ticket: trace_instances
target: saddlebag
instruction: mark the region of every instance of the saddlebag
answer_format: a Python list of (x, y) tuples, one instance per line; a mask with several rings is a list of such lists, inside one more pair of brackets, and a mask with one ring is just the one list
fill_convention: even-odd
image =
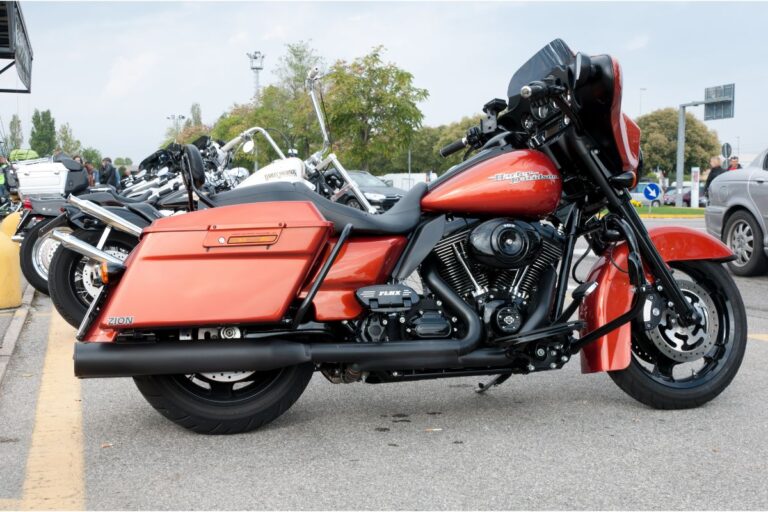
[(325, 220), (311, 202), (264, 202), (215, 208), (159, 219), (143, 231), (140, 243), (130, 256), (125, 273), (110, 294), (99, 317), (99, 328), (107, 331), (138, 328), (263, 323), (274, 323), (282, 320), (290, 303), (297, 295), (332, 231), (332, 223)]

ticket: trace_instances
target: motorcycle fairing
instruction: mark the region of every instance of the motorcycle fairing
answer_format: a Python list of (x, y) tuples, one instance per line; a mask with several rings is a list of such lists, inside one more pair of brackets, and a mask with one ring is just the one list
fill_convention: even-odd
[[(634, 291), (629, 282), (628, 274), (622, 270), (627, 268), (627, 258), (628, 252), (626, 243), (621, 243), (607, 249), (590, 271), (586, 281), (597, 281), (598, 286), (594, 293), (588, 296), (580, 307), (579, 317), (587, 323), (582, 336), (611, 321), (630, 309)], [(733, 253), (727, 246), (712, 236), (693, 229), (680, 226), (649, 228), (649, 235), (664, 261), (669, 262), (675, 261), (698, 260), (727, 261), (733, 258)], [(622, 370), (629, 365), (631, 358), (631, 323), (626, 323), (585, 347), (581, 352), (582, 373)]]

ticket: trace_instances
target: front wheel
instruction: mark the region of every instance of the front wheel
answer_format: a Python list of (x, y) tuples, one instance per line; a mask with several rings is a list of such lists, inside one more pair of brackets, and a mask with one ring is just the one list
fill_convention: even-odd
[(271, 371), (257, 372), (239, 371), (181, 375), (163, 375), (135, 377), (134, 381), (139, 390), (150, 405), (167, 418), (184, 428), (203, 434), (235, 434), (257, 429), (276, 419), (289, 409), (301, 395), (311, 379), (314, 369), (312, 363), (308, 363)]
[[(38, 291), (44, 294), (49, 295), (48, 282), (49, 271), (53, 256), (60, 243), (51, 237), (52, 231), (42, 235), (40, 231), (47, 226), (51, 219), (46, 217), (28, 230), (22, 242), (20, 252), (20, 264), (22, 272), (27, 281)], [(65, 225), (55, 229), (63, 232), (70, 233), (71, 229)]]
[(723, 265), (705, 261), (671, 262), (676, 279), (688, 301), (692, 304), (702, 318), (702, 324), (693, 326), (681, 326), (672, 310), (664, 311), (659, 326), (647, 332), (633, 325), (631, 362), (626, 369), (609, 373), (614, 382), (625, 392), (640, 402), (658, 409), (683, 409), (697, 407), (715, 398), (730, 384), (739, 369), (745, 352), (747, 340), (747, 320), (742, 298), (732, 278)]

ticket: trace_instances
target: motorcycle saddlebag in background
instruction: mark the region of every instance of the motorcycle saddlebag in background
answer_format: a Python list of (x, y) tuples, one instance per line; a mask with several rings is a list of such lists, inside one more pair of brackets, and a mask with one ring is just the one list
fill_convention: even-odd
[(141, 241), (127, 262), (128, 267), (118, 284), (110, 293), (99, 319), (99, 329), (160, 327), (280, 322), (292, 300), (296, 297), (312, 266), (332, 231), (332, 223), (325, 220), (313, 204), (308, 202), (265, 202), (213, 208), (157, 220), (144, 230)]

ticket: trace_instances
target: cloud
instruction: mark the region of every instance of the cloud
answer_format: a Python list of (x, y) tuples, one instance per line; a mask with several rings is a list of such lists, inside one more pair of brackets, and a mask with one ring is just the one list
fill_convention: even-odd
[(231, 46), (243, 46), (247, 44), (250, 40), (248, 33), (244, 31), (240, 31), (231, 35), (228, 39), (228, 44)]
[(119, 56), (112, 66), (109, 74), (110, 78), (104, 88), (102, 95), (105, 99), (115, 99), (124, 97), (146, 88), (145, 80), (151, 73), (158, 60), (154, 53), (146, 52), (129, 57)]
[(285, 27), (281, 24), (275, 24), (266, 32), (264, 34), (261, 39), (264, 41), (279, 40), (285, 40), (287, 36), (287, 31)]
[(642, 49), (648, 46), (650, 38), (647, 34), (642, 34), (635, 37), (628, 41), (625, 46), (627, 50), (632, 50), (630, 51), (638, 50)]

